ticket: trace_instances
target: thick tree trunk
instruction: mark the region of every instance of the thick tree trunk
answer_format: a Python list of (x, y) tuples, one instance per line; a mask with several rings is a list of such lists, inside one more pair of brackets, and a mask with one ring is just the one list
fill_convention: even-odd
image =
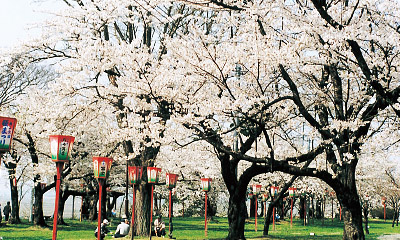
[(305, 199), (302, 195), (300, 198), (299, 205), (299, 214), (301, 220), (302, 218), (304, 222), (305, 214)]
[(255, 216), (255, 199), (253, 196), (250, 200), (250, 207), (249, 212), (250, 210), (249, 214), (250, 218), (254, 218)]
[(18, 194), (18, 190), (16, 182), (16, 176), (15, 178), (17, 164), (18, 160), (17, 161), (15, 156), (14, 159), (15, 162), (12, 162), (4, 163), (8, 171), (10, 187), (11, 195), (11, 214), (9, 220), (10, 223), (16, 224), (21, 222), (19, 216), (19, 209)]
[[(364, 240), (365, 236), (363, 231), (362, 220), (362, 211), (357, 191), (355, 177), (355, 170), (352, 174), (347, 174), (342, 181), (344, 186), (341, 186), (339, 191), (336, 191), (337, 197), (342, 208), (342, 212), (344, 224), (343, 240)], [(350, 170), (346, 173), (351, 172)]]
[(34, 193), (33, 216), (33, 224), (39, 226), (44, 227), (48, 226), (45, 221), (44, 219), (43, 212), (43, 204), (42, 206), (43, 200), (43, 195), (42, 191), (41, 184), (37, 182), (35, 182)]
[(323, 211), (322, 204), (323, 206), (321, 199), (318, 198), (316, 201), (315, 217), (315, 218), (320, 219), (323, 217), (322, 214), (323, 216), (322, 211)]
[(18, 195), (18, 190), (16, 184), (14, 187), (14, 181), (15, 177), (11, 177), (13, 178), (10, 178), (11, 199), (11, 206), (12, 204), (11, 215), (9, 221), (10, 223), (15, 224), (21, 223), (21, 221), (19, 216), (19, 212)]
[(398, 210), (397, 203), (395, 203), (394, 206), (394, 212), (393, 216), (392, 227), (394, 227), (396, 219), (398, 219), (398, 212), (397, 208)]
[(150, 209), (151, 185), (148, 184), (138, 185), (138, 191), (136, 192), (135, 211), (135, 235), (148, 236), (150, 232)]
[(229, 229), (229, 233), (226, 239), (232, 240), (241, 239), (245, 239), (244, 233), (244, 229), (247, 209), (246, 206), (246, 198), (245, 194), (241, 194), (238, 190), (234, 190), (230, 196), (229, 200), (228, 217)]
[(368, 201), (366, 201), (365, 206), (363, 208), (364, 217), (365, 227), (365, 233), (368, 234), (369, 234), (368, 221), (368, 214), (369, 212), (368, 207), (369, 209), (368, 203), (369, 205)]
[(89, 219), (92, 221), (96, 220), (98, 215), (97, 212), (98, 214), (97, 207), (98, 199), (98, 195), (97, 193), (97, 197), (95, 193), (95, 195), (91, 196), (90, 200), (90, 204)]
[(68, 192), (68, 189), (62, 190), (60, 188), (60, 194), (59, 201), (58, 212), (57, 217), (58, 217), (57, 221), (57, 225), (67, 225), (64, 220), (63, 217), (65, 207), (65, 203), (70, 195)]

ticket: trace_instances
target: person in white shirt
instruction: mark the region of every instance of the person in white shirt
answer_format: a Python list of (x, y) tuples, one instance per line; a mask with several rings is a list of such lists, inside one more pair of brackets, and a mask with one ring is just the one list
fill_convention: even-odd
[(117, 227), (117, 228), (115, 232), (114, 238), (121, 238), (129, 234), (130, 227), (128, 219), (124, 219)]
[(162, 220), (162, 218), (163, 217), (159, 216), (158, 217), (154, 222), (154, 229), (156, 236), (160, 237), (162, 236), (163, 238), (166, 234), (165, 229), (165, 224)]

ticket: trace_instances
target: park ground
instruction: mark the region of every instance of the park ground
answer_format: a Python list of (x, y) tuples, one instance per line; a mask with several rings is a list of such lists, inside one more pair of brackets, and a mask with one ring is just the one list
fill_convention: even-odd
[[(343, 223), (336, 219), (332, 222), (330, 219), (310, 221), (309, 225), (304, 226), (301, 220), (295, 219), (291, 228), (289, 220), (277, 222), (274, 231), (271, 224), (269, 236), (264, 237), (262, 233), (264, 223), (263, 219), (258, 219), (258, 230), (256, 233), (254, 219), (247, 221), (245, 235), (247, 239), (325, 239), (342, 239)], [(208, 223), (208, 234), (206, 238), (204, 231), (204, 219), (195, 217), (187, 218), (176, 217), (173, 222), (173, 236), (177, 239), (209, 239), (211, 240), (222, 239), (227, 236), (228, 228), (227, 218), (215, 218)], [(0, 236), (5, 240), (46, 240), (52, 238), (52, 227), (44, 228), (35, 227), (24, 220), (22, 224), (14, 225), (8, 224), (0, 227)], [(94, 240), (94, 230), (97, 226), (97, 222), (70, 220), (66, 220), (68, 226), (59, 226), (58, 230), (57, 239), (72, 240)], [(365, 237), (369, 240), (376, 239), (397, 239), (400, 235), (400, 226), (391, 228), (391, 221), (378, 220), (372, 219), (370, 223), (370, 234)], [(118, 223), (118, 218), (111, 221), (110, 231), (114, 232)], [(149, 238), (139, 237), (135, 237), (136, 240), (143, 240)], [(393, 238), (381, 237), (385, 235), (393, 235)], [(111, 234), (104, 239), (113, 239)], [(160, 239), (153, 236), (153, 240)], [(51, 220), (47, 224), (52, 225)], [(168, 233), (168, 221), (166, 229)], [(119, 239), (131, 239), (127, 237)]]

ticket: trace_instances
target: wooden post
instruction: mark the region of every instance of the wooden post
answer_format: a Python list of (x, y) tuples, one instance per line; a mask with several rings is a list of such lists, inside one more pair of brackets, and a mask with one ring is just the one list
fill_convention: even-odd
[(292, 228), (293, 211), (293, 196), (291, 199), (291, 213), (290, 214), (291, 218), (290, 223)]
[(257, 232), (257, 208), (258, 206), (257, 195), (255, 195), (255, 232)]
[(153, 196), (154, 190), (154, 186), (152, 183), (151, 188), (151, 202), (150, 217), (150, 234), (149, 239), (151, 240), (152, 236), (152, 223), (153, 207)]
[(56, 162), (57, 173), (56, 186), (56, 191), (55, 208), (53, 218), (53, 234), (52, 239), (55, 240), (57, 239), (57, 223), (58, 217), (59, 199), (59, 195), (61, 179), (61, 171), (62, 173), (64, 163), (62, 162)]
[(207, 238), (207, 192), (205, 192), (205, 235)]
[(101, 212), (102, 202), (102, 194), (103, 180), (99, 178), (98, 180), (99, 184), (99, 195), (98, 212), (98, 224), (97, 239), (100, 240), (101, 240), (101, 228), (102, 216)]
[(133, 198), (132, 211), (131, 228), (132, 232), (131, 230), (132, 235), (131, 236), (131, 240), (135, 239), (134, 238), (134, 234), (135, 234), (134, 230), (135, 230), (134, 226), (135, 214), (135, 201), (136, 197), (135, 194), (136, 196), (135, 189), (135, 184), (133, 184)]

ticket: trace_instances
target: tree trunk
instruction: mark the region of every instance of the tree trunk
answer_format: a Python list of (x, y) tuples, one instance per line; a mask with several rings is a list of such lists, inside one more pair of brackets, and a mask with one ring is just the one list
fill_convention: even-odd
[(15, 176), (11, 177), (13, 178), (10, 178), (11, 199), (11, 206), (12, 204), (11, 215), (9, 221), (10, 223), (15, 224), (21, 223), (21, 221), (19, 215), (19, 207), (18, 196), (18, 192), (17, 185), (14, 186), (14, 181), (16, 181)]
[(398, 220), (398, 215), (397, 208), (398, 210), (397, 205), (397, 203), (395, 203), (394, 206), (394, 210), (393, 217), (392, 226), (393, 228), (396, 220), (397, 218)]
[(265, 220), (264, 225), (263, 235), (268, 235), (270, 222), (271, 222), (271, 218), (273, 217), (272, 214), (273, 214), (273, 210), (274, 206), (272, 202), (270, 203), (272, 204), (269, 204)]
[[(15, 177), (17, 164), (18, 161), (16, 157), (13, 157), (15, 162), (7, 162), (9, 163), (4, 162), (4, 164), (8, 170), (9, 179), (11, 195), (11, 215), (9, 221), (9, 222), (14, 224), (19, 223), (21, 222), (19, 216), (19, 207), (18, 190), (16, 182), (16, 175)], [(15, 182), (15, 187), (14, 184), (14, 180)]]
[[(336, 191), (337, 197), (342, 208), (342, 212), (344, 224), (343, 240), (364, 240), (365, 238), (362, 225), (362, 212), (360, 203), (357, 191), (355, 177), (355, 170), (352, 174), (343, 174), (342, 183), (346, 183), (340, 186), (338, 191)], [(344, 171), (348, 173), (352, 171), (350, 171)]]
[(232, 240), (235, 239), (245, 239), (244, 233), (244, 229), (247, 209), (246, 206), (246, 198), (245, 194), (241, 194), (239, 190), (234, 190), (231, 194), (229, 198), (228, 218), (229, 228), (229, 233), (226, 239)]
[(368, 201), (365, 201), (365, 203), (363, 207), (364, 218), (365, 224), (365, 233), (368, 234), (369, 234), (368, 221), (369, 206), (368, 203), (369, 205)]
[(299, 205), (299, 214), (301, 220), (302, 218), (304, 222), (305, 214), (305, 199), (302, 195), (300, 198)]
[(63, 189), (65, 190), (60, 189), (59, 202), (57, 218), (57, 225), (67, 225), (64, 220), (63, 217), (65, 207), (65, 203), (70, 195), (68, 192), (68, 189)]
[(254, 218), (255, 216), (255, 198), (254, 195), (251, 199), (250, 197), (250, 208), (249, 212), (250, 210), (249, 216), (250, 218)]
[(92, 196), (91, 196), (90, 200), (90, 204), (89, 219), (92, 221), (96, 220), (98, 216), (97, 207), (98, 200), (98, 196), (94, 195)]
[(135, 226), (134, 232), (135, 230), (135, 235), (146, 236), (148, 236), (150, 232), (150, 209), (151, 185), (148, 184), (138, 185), (138, 191), (136, 192), (135, 211)]
[(315, 218), (320, 219), (322, 218), (322, 210), (323, 212), (322, 208), (323, 210), (322, 206), (322, 202), (320, 198), (317, 198), (316, 202), (315, 217)]
[(46, 227), (48, 226), (45, 221), (44, 219), (43, 212), (43, 204), (42, 206), (43, 200), (43, 195), (41, 185), (39, 182), (35, 182), (34, 191), (34, 195), (33, 214), (33, 221), (34, 225), (40, 226), (42, 227)]

